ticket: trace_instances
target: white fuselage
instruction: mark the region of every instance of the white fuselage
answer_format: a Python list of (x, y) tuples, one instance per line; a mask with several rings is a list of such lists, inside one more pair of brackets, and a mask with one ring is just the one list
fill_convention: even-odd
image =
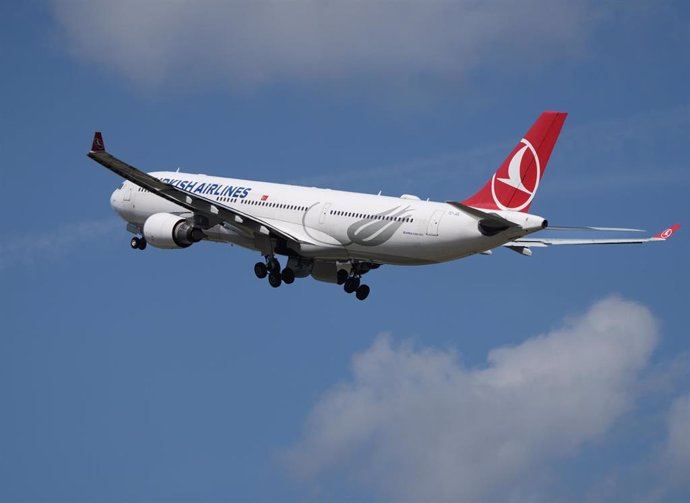
[[(413, 196), (394, 197), (200, 175), (174, 172), (157, 172), (152, 175), (180, 189), (205, 198), (217, 205), (236, 210), (288, 231), (302, 242), (291, 244), (292, 250), (303, 257), (331, 261), (363, 260), (381, 264), (416, 265), (443, 262), (490, 250), (512, 240), (542, 229), (543, 219), (526, 213), (499, 211), (494, 212), (520, 226), (487, 237), (479, 231), (476, 218), (447, 203), (423, 201)], [(156, 213), (169, 213), (182, 216), (192, 216), (190, 211), (149, 192), (126, 180), (111, 196), (111, 205), (116, 212), (136, 229), (141, 229), (147, 218)], [(261, 243), (228, 225), (216, 225), (204, 231), (207, 240), (226, 242), (261, 251)]]

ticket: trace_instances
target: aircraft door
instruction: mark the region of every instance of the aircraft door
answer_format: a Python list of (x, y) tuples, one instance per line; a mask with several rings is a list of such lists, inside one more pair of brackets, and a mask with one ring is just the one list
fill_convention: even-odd
[(438, 236), (438, 232), (440, 221), (444, 213), (444, 210), (436, 210), (432, 215), (429, 221), (427, 229), (427, 235), (432, 236)]
[(326, 223), (327, 215), (329, 214), (332, 203), (325, 203), (319, 218), (319, 223), (321, 227), (324, 227)]
[(131, 187), (128, 185), (127, 185), (122, 188), (123, 196), (123, 201), (130, 201), (131, 197)]

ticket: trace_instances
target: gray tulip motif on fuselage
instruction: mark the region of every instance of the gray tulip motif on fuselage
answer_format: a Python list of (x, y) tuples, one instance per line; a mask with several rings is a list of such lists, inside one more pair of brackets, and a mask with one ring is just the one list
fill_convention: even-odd
[(376, 214), (371, 218), (364, 218), (357, 221), (350, 225), (347, 230), (348, 238), (354, 243), (364, 246), (377, 246), (387, 242), (404, 223), (403, 219), (408, 217), (411, 212), (409, 206), (402, 208), (398, 207)]

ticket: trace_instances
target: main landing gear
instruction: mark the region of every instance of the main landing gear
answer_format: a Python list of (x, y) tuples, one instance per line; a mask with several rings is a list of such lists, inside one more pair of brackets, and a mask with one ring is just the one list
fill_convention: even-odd
[(268, 277), (268, 281), (271, 286), (275, 288), (279, 287), (283, 282), (286, 284), (292, 284), (295, 279), (295, 273), (291, 268), (287, 267), (281, 270), (280, 262), (274, 257), (267, 257), (265, 263), (261, 262), (257, 262), (254, 267), (254, 271), (257, 277), (261, 279)]
[(140, 238), (135, 236), (131, 239), (130, 244), (131, 248), (134, 249), (144, 250), (147, 246), (147, 242), (145, 238), (143, 237)]
[(361, 301), (366, 299), (369, 295), (370, 291), (370, 286), (361, 283), (361, 275), (368, 271), (369, 269), (364, 270), (359, 264), (353, 264), (352, 269), (350, 273), (343, 269), (338, 270), (337, 275), (337, 283), (343, 285), (345, 292), (349, 294), (355, 293), (357, 299)]
[[(257, 278), (262, 279), (267, 278), (269, 284), (274, 288), (278, 288), (282, 283), (289, 284), (294, 282), (296, 277), (307, 277), (312, 271), (310, 262), (308, 270), (304, 270), (300, 265), (300, 261), (293, 258), (289, 259), (285, 268), (281, 268), (280, 264), (274, 255), (265, 255), (265, 262), (257, 262), (254, 266), (254, 271)], [(354, 293), (356, 298), (361, 301), (366, 299), (370, 293), (370, 287), (361, 282), (361, 277), (372, 269), (379, 268), (378, 264), (359, 262), (345, 264), (346, 269), (339, 269), (336, 274), (336, 283), (343, 286), (345, 292), (349, 294)], [(333, 281), (332, 275), (325, 281)]]

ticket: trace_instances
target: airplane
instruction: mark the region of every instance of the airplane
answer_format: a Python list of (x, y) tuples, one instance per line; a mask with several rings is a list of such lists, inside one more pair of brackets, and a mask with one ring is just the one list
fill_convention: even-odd
[[(168, 171), (145, 173), (106, 152), (101, 132), (95, 132), (89, 157), (126, 180), (111, 194), (110, 205), (127, 223), (127, 230), (132, 233), (131, 248), (144, 250), (148, 244), (162, 249), (183, 249), (203, 240), (233, 244), (260, 252), (264, 259), (254, 265), (255, 275), (275, 287), (309, 276), (317, 280), (338, 284), (361, 301), (368, 297), (371, 288), (361, 281), (362, 276), (383, 265), (421, 265), (445, 262), (477, 254), (491, 254), (494, 249), (503, 247), (530, 257), (533, 248), (562, 245), (635, 244), (665, 241), (681, 227), (676, 224), (653, 236), (639, 239), (567, 239), (532, 237), (534, 233), (545, 230), (608, 231), (641, 231), (637, 229), (594, 227), (550, 227), (546, 218), (528, 213), (568, 113), (547, 111), (542, 114), (482, 188), (464, 201), (433, 202), (408, 194), (397, 197), (334, 190)], [(287, 258), (284, 267), (279, 263), (278, 256)]]

